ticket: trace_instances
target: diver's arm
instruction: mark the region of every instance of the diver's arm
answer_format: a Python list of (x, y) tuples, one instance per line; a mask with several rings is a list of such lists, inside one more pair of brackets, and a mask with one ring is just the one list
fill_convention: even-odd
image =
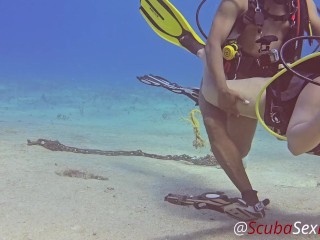
[(227, 88), (226, 82), (226, 78), (223, 69), (223, 56), (221, 48), (223, 44), (228, 36), (237, 18), (244, 10), (247, 2), (247, 0), (222, 0), (220, 5), (218, 9), (213, 22), (211, 28), (207, 41), (205, 48), (207, 65), (210, 73), (212, 77), (215, 82), (218, 89), (223, 90)]
[(312, 0), (307, 0), (308, 9), (309, 15), (310, 20), (313, 33), (313, 35), (319, 36), (320, 34), (320, 18), (318, 14), (316, 5), (314, 1)]
[(239, 101), (245, 104), (250, 103), (245, 99), (237, 92), (229, 89), (226, 83), (226, 78), (224, 70), (223, 61), (223, 56), (221, 48), (229, 34), (237, 18), (247, 7), (247, 0), (222, 0), (216, 14), (208, 37), (207, 44), (205, 48), (205, 62), (207, 65), (207, 72), (208, 81), (214, 81), (217, 91), (217, 103), (219, 108), (225, 111), (228, 115), (230, 114), (238, 116), (240, 114), (235, 104)]

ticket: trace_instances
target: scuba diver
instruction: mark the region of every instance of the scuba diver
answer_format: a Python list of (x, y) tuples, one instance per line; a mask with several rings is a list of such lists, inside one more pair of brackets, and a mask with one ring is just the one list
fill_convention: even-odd
[(151, 27), (163, 38), (194, 53), (203, 60), (204, 66), (203, 78), (200, 89), (185, 88), (153, 75), (140, 77), (139, 80), (151, 85), (162, 86), (174, 92), (185, 94), (194, 100), (196, 99), (201, 111), (213, 154), (230, 179), (241, 193), (241, 198), (232, 199), (221, 193), (206, 193), (199, 196), (185, 196), (170, 194), (165, 198), (169, 202), (182, 205), (193, 205), (199, 209), (205, 208), (223, 212), (239, 220), (248, 221), (255, 220), (265, 216), (264, 208), (269, 203), (268, 199), (259, 202), (257, 192), (253, 188), (245, 171), (242, 160), (249, 152), (257, 125), (257, 117), (254, 109), (259, 92), (271, 77), (275, 76), (259, 104), (261, 112), (267, 125), (280, 135), (286, 135), (288, 143), (288, 149), (295, 155), (309, 152), (320, 155), (320, 97), (319, 93), (320, 73), (319, 54), (301, 59), (302, 41), (290, 41), (283, 54), (285, 61), (291, 63), (294, 70), (304, 73), (307, 78), (300, 78), (287, 69), (281, 70), (279, 51), (283, 44), (294, 37), (303, 36), (305, 32), (309, 35), (320, 35), (320, 21), (315, 3), (311, 0), (222, 0), (215, 15), (206, 44), (195, 33), (179, 12), (168, 0), (141, 0), (141, 12)]

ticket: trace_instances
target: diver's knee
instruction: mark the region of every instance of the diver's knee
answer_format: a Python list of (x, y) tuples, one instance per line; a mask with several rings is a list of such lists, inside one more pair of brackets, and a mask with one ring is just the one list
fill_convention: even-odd
[(303, 154), (301, 153), (305, 153), (301, 151), (296, 144), (292, 143), (293, 142), (289, 140), (289, 139), (288, 137), (287, 145), (288, 149), (292, 155), (297, 156)]
[(295, 133), (292, 129), (293, 128), (288, 128), (286, 133), (287, 139), (287, 147), (291, 154), (295, 156), (301, 155), (301, 154), (305, 153), (301, 147), (301, 143), (297, 137)]
[(241, 158), (243, 158), (247, 157), (251, 149), (251, 143), (249, 146), (245, 145), (247, 146), (243, 146), (238, 149), (240, 153)]

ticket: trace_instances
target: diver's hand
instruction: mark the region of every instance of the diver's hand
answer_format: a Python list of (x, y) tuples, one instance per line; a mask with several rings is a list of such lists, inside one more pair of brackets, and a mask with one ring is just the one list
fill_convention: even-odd
[(236, 104), (238, 101), (242, 103), (243, 104), (249, 104), (249, 101), (247, 100), (238, 93), (235, 91), (228, 88), (227, 88), (219, 90), (218, 93), (218, 105), (220, 109), (224, 111), (229, 115), (233, 115), (238, 117), (240, 114), (236, 106)]

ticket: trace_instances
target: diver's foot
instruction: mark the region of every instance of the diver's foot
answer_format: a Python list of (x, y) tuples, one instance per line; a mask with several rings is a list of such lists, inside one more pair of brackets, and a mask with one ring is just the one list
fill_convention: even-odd
[(238, 205), (230, 205), (230, 207), (225, 207), (224, 210), (226, 214), (241, 221), (251, 221), (260, 219), (264, 217), (265, 215), (265, 207), (270, 203), (270, 199), (265, 199), (262, 201), (260, 201), (254, 205), (248, 205), (243, 199), (239, 198), (237, 200)]
[(182, 36), (179, 40), (179, 41), (183, 47), (184, 47), (192, 53), (197, 56), (198, 56), (198, 54), (199, 50), (204, 49), (205, 46), (203, 44), (196, 40), (194, 36), (190, 33), (186, 33), (186, 34)]

